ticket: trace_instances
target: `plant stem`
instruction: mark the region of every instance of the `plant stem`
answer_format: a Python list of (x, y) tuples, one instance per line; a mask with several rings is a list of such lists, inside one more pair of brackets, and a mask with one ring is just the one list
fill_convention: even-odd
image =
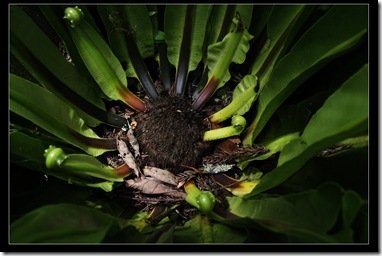
[(167, 46), (163, 43), (159, 43), (157, 44), (158, 48), (160, 63), (160, 74), (163, 85), (166, 91), (169, 91), (171, 87), (170, 70), (169, 62), (167, 58)]
[(247, 89), (240, 95), (240, 97), (233, 98), (233, 99), (230, 104), (229, 104), (225, 107), (219, 111), (215, 113), (209, 117), (210, 121), (214, 123), (219, 123), (224, 121), (231, 117), (233, 115), (237, 113), (250, 99), (256, 95), (256, 93), (253, 87), (251, 87)]
[(129, 56), (134, 69), (135, 70), (139, 80), (145, 90), (150, 97), (154, 99), (158, 97), (158, 94), (155, 88), (154, 84), (141, 55), (132, 33), (129, 31), (125, 31), (124, 29), (124, 31), (126, 35), (126, 44)]
[(195, 7), (196, 6), (192, 5), (187, 6), (186, 16), (185, 21), (186, 19), (185, 25), (183, 31), (183, 36), (180, 51), (178, 64), (176, 76), (175, 81), (175, 87), (176, 95), (180, 96), (184, 95), (187, 80), (189, 64), (191, 51), (191, 38), (193, 26), (193, 18), (195, 11)]
[(225, 127), (211, 130), (205, 132), (203, 136), (203, 141), (208, 141), (221, 139), (234, 136), (240, 135), (241, 133), (244, 129), (246, 124), (246, 120), (241, 116), (233, 116), (231, 122), (232, 126)]
[(192, 105), (193, 109), (197, 110), (204, 106), (204, 105), (217, 89), (225, 75), (229, 68), (231, 62), (241, 41), (244, 31), (242, 24), (239, 19), (237, 24), (236, 29), (229, 40), (225, 49), (224, 54), (222, 54), (214, 67), (211, 72), (211, 76), (207, 83), (202, 90), (197, 98)]

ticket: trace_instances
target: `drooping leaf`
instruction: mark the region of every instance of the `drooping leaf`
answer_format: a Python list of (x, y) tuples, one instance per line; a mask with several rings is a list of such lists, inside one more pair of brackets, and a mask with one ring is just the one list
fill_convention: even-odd
[[(368, 65), (366, 65), (351, 77), (333, 94), (328, 98), (324, 104), (312, 117), (300, 137), (293, 140), (282, 149), (278, 162), (278, 167), (270, 172), (265, 174), (258, 186), (251, 193), (256, 194), (274, 187), (280, 184), (296, 172), (312, 157), (316, 155), (319, 151), (344, 139), (355, 135), (367, 129), (368, 113)], [(349, 106), (352, 106), (352, 112), (348, 111)]]
[[(308, 77), (320, 68), (331, 59), (355, 45), (367, 31), (367, 10), (366, 6), (336, 6), (331, 9), (314, 24), (300, 39), (293, 47), (288, 54), (281, 59), (275, 67), (272, 73), (272, 76), (259, 95), (257, 115), (247, 132), (244, 141), (245, 145), (251, 145), (266, 123), (276, 110), (293, 91)], [(331, 25), (336, 23), (336, 27)]]
[[(342, 237), (334, 237), (329, 233), (335, 224), (340, 217), (343, 194), (341, 189), (338, 185), (331, 183), (320, 185), (316, 190), (308, 190), (303, 192), (275, 197), (276, 196), (243, 199), (236, 197), (232, 197), (228, 198), (231, 213), (243, 218), (249, 218), (254, 220), (263, 226), (273, 231), (282, 233), (295, 239), (300, 242), (348, 242), (339, 240)], [(345, 230), (347, 227), (341, 227)]]
[[(55, 95), (47, 90), (33, 83), (12, 74), (10, 74), (10, 110), (39, 126), (45, 130), (71, 144), (82, 149), (88, 153), (96, 156), (101, 154), (110, 149), (114, 149), (116, 145), (109, 145), (108, 140), (99, 138), (84, 122), (76, 113), (73, 109)], [(98, 144), (98, 147), (93, 144)]]
[(70, 204), (57, 204), (55, 205), (47, 205), (34, 210), (12, 223), (10, 230), (10, 242), (13, 243), (100, 243), (108, 236), (113, 234), (120, 229), (119, 220), (113, 216), (103, 213), (98, 210), (92, 208)]

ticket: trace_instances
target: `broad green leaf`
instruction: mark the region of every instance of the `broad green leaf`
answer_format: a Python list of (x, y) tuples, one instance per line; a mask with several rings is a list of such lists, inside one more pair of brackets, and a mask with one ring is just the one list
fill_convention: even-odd
[(105, 26), (111, 48), (120, 61), (125, 64), (125, 68), (127, 76), (132, 77), (139, 78), (139, 76), (134, 68), (129, 52), (125, 30), (129, 30), (132, 34), (140, 55), (143, 59), (154, 56), (154, 40), (153, 36), (152, 25), (147, 7), (142, 5), (127, 5), (122, 8), (111, 5), (101, 5), (97, 7), (98, 11)]
[(150, 18), (148, 9), (146, 5), (125, 5), (124, 8), (125, 17), (127, 18), (130, 27), (135, 37), (136, 42), (140, 53), (143, 58), (150, 57), (154, 55), (154, 40), (153, 36), (154, 34), (152, 30), (152, 24)]
[(249, 41), (254, 37), (248, 33), (247, 29), (243, 30), (233, 31), (227, 34), (222, 41), (216, 43), (209, 46), (208, 49), (207, 63), (209, 70), (209, 78), (214, 77), (220, 81), (218, 88), (222, 87), (231, 77), (229, 70), (229, 65), (232, 63), (241, 64), (245, 61), (247, 52), (248, 52), (250, 46)]
[[(102, 95), (94, 82), (89, 81), (83, 73), (79, 73), (73, 65), (67, 62), (62, 54), (54, 44), (34, 22), (28, 15), (17, 6), (11, 6), (10, 11), (10, 28), (13, 36), (15, 36), (18, 40), (39, 63), (57, 79), (63, 84), (82, 97), (83, 99), (88, 101), (99, 108), (105, 109), (104, 105), (101, 98)], [(21, 56), (26, 58), (28, 56)]]
[[(120, 97), (118, 90), (121, 87), (127, 87), (127, 82), (126, 75), (119, 62), (107, 44), (103, 39), (96, 31), (96, 30), (84, 20), (82, 21), (80, 26), (82, 27), (69, 28), (70, 33), (77, 48), (87, 67), (94, 78), (106, 95), (112, 99), (119, 99)], [(98, 71), (97, 68), (102, 63), (96, 63), (92, 64), (92, 58), (97, 52), (97, 59), (98, 61), (98, 56), (104, 60), (105, 64), (104, 66), (107, 72)]]
[(86, 126), (83, 120), (77, 115), (75, 111), (71, 108), (63, 101), (54, 94), (39, 86), (15, 75), (11, 74), (10, 77), (10, 110), (39, 126), (54, 135), (92, 155), (98, 156), (108, 150), (90, 146), (85, 142), (89, 139), (95, 139), (104, 144), (106, 140), (100, 139), (90, 128)]
[[(180, 60), (182, 40), (186, 37), (191, 41), (190, 50), (190, 58), (188, 64), (188, 72), (195, 70), (202, 58), (202, 50), (205, 34), (208, 19), (212, 6), (210, 5), (196, 5), (194, 15), (192, 20), (186, 20), (186, 15), (187, 5), (167, 5), (165, 11), (164, 30), (169, 62), (177, 68)], [(184, 27), (191, 22), (192, 31), (184, 31)]]
[(141, 100), (127, 88), (127, 80), (126, 75), (119, 61), (102, 37), (86, 20), (82, 19), (78, 25), (72, 28), (68, 25), (71, 36), (85, 65), (101, 89), (110, 99), (121, 100), (136, 110), (141, 111), (145, 111), (145, 103)]
[(273, 6), (272, 10), (268, 17), (267, 28), (267, 40), (266, 42), (252, 66), (252, 70), (251, 73), (256, 75), (263, 80), (263, 73), (265, 72), (265, 68), (270, 68), (284, 49), (287, 39), (291, 37), (296, 29), (298, 29), (302, 22), (296, 22), (305, 9), (305, 5), (280, 5), (278, 6)]
[(177, 226), (174, 231), (173, 238), (174, 243), (242, 243), (246, 238), (246, 234), (237, 230), (233, 229), (226, 225), (218, 223), (214, 223), (209, 220), (207, 216), (197, 215), (195, 217), (185, 223), (184, 226)]
[[(308, 144), (313, 144), (317, 143), (325, 138), (336, 137), (338, 134), (350, 132), (355, 127), (366, 122), (368, 118), (368, 65), (364, 65), (360, 70), (344, 83), (342, 87), (337, 90), (324, 104), (322, 108), (314, 115), (312, 117), (305, 129), (301, 137)], [(350, 105), (352, 109), (351, 113), (349, 113), (348, 108)]]
[[(325, 148), (364, 131), (367, 127), (368, 117), (368, 65), (366, 65), (351, 77), (334, 93), (327, 99), (322, 107), (314, 114), (304, 130), (301, 136), (292, 141), (284, 147), (280, 155), (277, 168), (266, 174), (252, 192), (253, 195), (264, 191), (279, 185), (295, 173), (311, 158), (317, 154), (321, 150)], [(349, 113), (349, 106), (352, 106), (352, 111)]]
[(299, 132), (293, 132), (295, 133), (290, 133), (279, 137), (269, 142), (263, 144), (269, 151), (267, 153), (254, 158), (253, 160), (263, 160), (268, 158), (274, 154), (278, 152), (281, 152), (285, 146), (295, 139), (299, 137)]
[[(68, 100), (68, 102), (91, 127), (100, 124), (101, 119), (104, 123), (106, 121), (100, 117), (104, 115), (105, 109), (101, 98), (102, 94), (98, 89), (98, 86), (93, 82), (88, 81), (84, 75), (79, 72), (74, 66), (66, 61), (63, 55), (48, 37), (39, 28), (28, 15), (16, 7), (14, 7), (12, 14), (11, 39), (11, 52), (37, 81), (43, 86), (60, 96)], [(28, 26), (20, 26), (20, 24), (28, 24)], [(42, 43), (45, 49), (40, 48)]]
[[(94, 80), (89, 73), (87, 69), (82, 61), (80, 56), (75, 46), (73, 41), (70, 36), (69, 32), (62, 14), (65, 6), (55, 5), (54, 6), (50, 5), (42, 5), (38, 6), (48, 22), (49, 25), (55, 30), (58, 35), (63, 41), (65, 47), (68, 52), (67, 53), (74, 64), (76, 69), (81, 75), (83, 79), (86, 79), (86, 82), (92, 85), (93, 90), (97, 92), (98, 98), (102, 104), (101, 106), (104, 110), (104, 105), (100, 98), (105, 96), (99, 88), (94, 82)], [(94, 20), (91, 19), (91, 21), (94, 25)]]
[(107, 34), (110, 47), (115, 55), (119, 60), (120, 62), (124, 64), (124, 68), (127, 76), (132, 77), (138, 77), (131, 63), (126, 45), (126, 36), (122, 30), (123, 18), (123, 11), (115, 6), (107, 5), (100, 5), (96, 7), (106, 29)]
[(47, 205), (34, 210), (12, 223), (10, 229), (10, 242), (14, 244), (17, 243), (100, 243), (108, 236), (113, 234), (120, 229), (119, 220), (111, 215), (105, 214), (95, 209), (87, 207), (69, 204), (57, 204), (53, 205)]
[(256, 40), (260, 35), (260, 34), (266, 26), (270, 15), (272, 11), (273, 7), (272, 5), (255, 5), (253, 8), (253, 17), (250, 24), (249, 29), (249, 33), (253, 34)]
[(299, 237), (303, 237), (307, 236), (319, 242), (342, 242), (334, 240), (330, 237), (329, 233), (335, 224), (340, 215), (342, 192), (339, 186), (331, 183), (321, 185), (315, 190), (309, 190), (299, 193), (280, 196), (265, 196), (258, 198), (252, 198), (244, 199), (236, 197), (229, 197), (228, 199), (230, 212), (242, 218), (249, 218), (257, 222), (267, 228), (273, 231), (283, 233), (288, 236)]
[(232, 20), (236, 12), (238, 12), (243, 22), (244, 26), (248, 29), (252, 18), (253, 5), (213, 5), (207, 26), (206, 33), (203, 46), (203, 59), (206, 63), (207, 52), (208, 46), (222, 40), (226, 34), (230, 31), (232, 24)]
[(336, 6), (331, 9), (314, 24), (300, 39), (293, 47), (288, 54), (283, 57), (274, 68), (270, 79), (259, 95), (257, 115), (247, 132), (244, 141), (245, 145), (251, 145), (265, 125), (268, 120), (289, 95), (306, 79), (331, 59), (355, 45), (367, 31), (367, 6)]

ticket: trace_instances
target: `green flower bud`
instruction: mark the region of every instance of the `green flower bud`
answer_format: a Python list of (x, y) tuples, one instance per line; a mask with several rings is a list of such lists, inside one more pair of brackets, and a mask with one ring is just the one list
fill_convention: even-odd
[(77, 6), (73, 7), (67, 7), (64, 12), (65, 14), (63, 18), (68, 20), (69, 22), (71, 27), (74, 28), (80, 23), (84, 15), (83, 11)]
[(63, 148), (57, 148), (54, 146), (52, 144), (49, 148), (44, 151), (45, 152), (44, 154), (46, 167), (49, 169), (53, 169), (59, 167), (66, 157), (66, 155), (62, 149)]
[(200, 193), (200, 194), (197, 198), (197, 202), (199, 206), (199, 210), (203, 213), (210, 213), (213, 209), (215, 205), (216, 200), (214, 195), (212, 192), (208, 191), (204, 191)]

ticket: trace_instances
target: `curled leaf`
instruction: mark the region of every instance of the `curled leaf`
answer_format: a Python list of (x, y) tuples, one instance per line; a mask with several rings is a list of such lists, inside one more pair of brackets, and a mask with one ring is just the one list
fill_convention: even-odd
[(121, 139), (117, 137), (116, 142), (117, 140), (117, 148), (121, 156), (124, 161), (130, 168), (134, 170), (134, 174), (138, 177), (140, 176), (140, 170), (136, 162), (134, 157), (128, 148), (126, 143)]

